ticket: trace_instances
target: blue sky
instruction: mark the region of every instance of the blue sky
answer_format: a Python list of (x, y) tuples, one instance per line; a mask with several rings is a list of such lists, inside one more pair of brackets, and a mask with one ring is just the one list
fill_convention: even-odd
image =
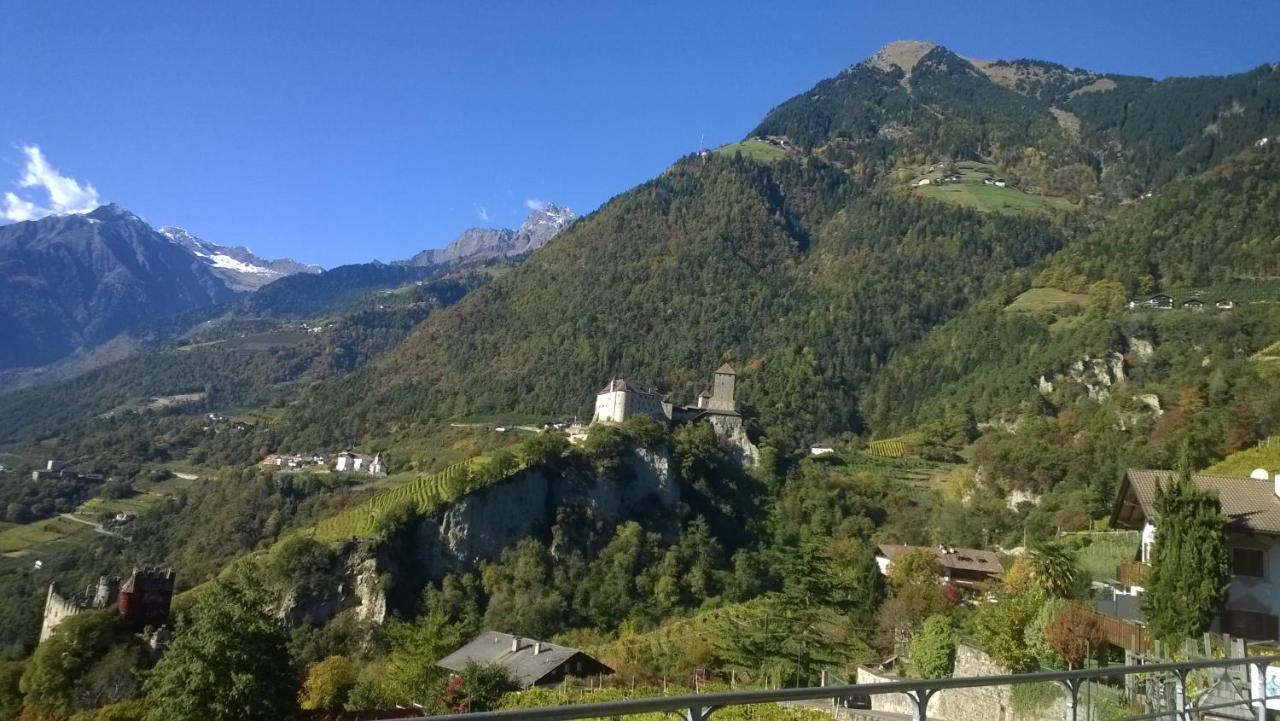
[(37, 145), (50, 165), (46, 176), (74, 202), (93, 195), (123, 204), (155, 224), (179, 224), (214, 242), (248, 245), (264, 256), (288, 256), (325, 265), (404, 258), (423, 248), (441, 246), (469, 225), (518, 225), (530, 200), (551, 200), (584, 212), (654, 175), (705, 139), (709, 147), (739, 139), (773, 106), (896, 39), (929, 39), (973, 58), (1032, 57), (1105, 71), (1155, 76), (1232, 73), (1280, 59), (1280, 3), (1258, 0), (1207, 2), (1112, 0), (1105, 2), (775, 2), (337, 2), (65, 2), (61, 0), (0, 0), (3, 109), (0, 113), (0, 191), (51, 208), (40, 187), (20, 187), (30, 157), (22, 148)]

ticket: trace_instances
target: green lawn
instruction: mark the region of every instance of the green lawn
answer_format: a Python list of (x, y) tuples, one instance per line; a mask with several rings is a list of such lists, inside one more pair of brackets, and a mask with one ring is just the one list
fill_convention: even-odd
[(137, 514), (147, 511), (162, 499), (160, 494), (140, 493), (132, 497), (117, 499), (92, 498), (78, 506), (74, 514), (87, 520), (96, 521), (104, 512), (113, 514), (123, 512)]
[(1117, 566), (1123, 562), (1133, 560), (1137, 554), (1140, 534), (1136, 531), (1109, 531), (1107, 532), (1085, 532), (1069, 534), (1064, 538), (1070, 543), (1089, 542), (1077, 552), (1076, 565), (1094, 581), (1103, 581), (1116, 578)]
[(715, 150), (715, 152), (732, 156), (735, 153), (740, 153), (745, 157), (758, 162), (771, 163), (780, 160), (786, 156), (786, 151), (777, 146), (756, 138), (752, 138), (742, 142), (723, 146)]
[(1046, 311), (1055, 313), (1072, 305), (1083, 307), (1088, 305), (1090, 300), (1088, 295), (1068, 292), (1059, 289), (1046, 287), (1030, 289), (1021, 294), (1008, 305), (1005, 310), (1012, 312), (1035, 312)]
[(1262, 448), (1254, 448), (1240, 451), (1229, 456), (1205, 470), (1205, 474), (1247, 477), (1256, 468), (1266, 468), (1271, 474), (1280, 473), (1280, 439), (1272, 439), (1272, 445)]
[(959, 183), (923, 186), (914, 189), (920, 196), (971, 208), (984, 212), (997, 212), (1007, 214), (1018, 214), (1026, 211), (1052, 208), (1061, 209), (1071, 209), (1075, 206), (1065, 199), (1060, 197), (1031, 195), (1015, 188), (1002, 188), (976, 181), (967, 180)]
[(94, 532), (90, 526), (61, 518), (53, 518), (13, 527), (0, 532), (0, 553), (10, 553), (28, 550), (36, 546), (62, 540), (77, 535)]

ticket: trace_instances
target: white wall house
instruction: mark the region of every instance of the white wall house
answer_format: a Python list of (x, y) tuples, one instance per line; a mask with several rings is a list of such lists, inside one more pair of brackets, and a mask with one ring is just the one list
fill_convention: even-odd
[(636, 415), (648, 415), (662, 421), (670, 421), (672, 412), (671, 405), (664, 402), (659, 394), (650, 390), (642, 390), (619, 378), (613, 380), (597, 393), (592, 422), (620, 423)]
[[(1227, 521), (1226, 536), (1232, 573), (1224, 605), (1213, 624), (1213, 630), (1252, 640), (1277, 640), (1280, 636), (1280, 477), (1259, 469), (1250, 478), (1193, 474), (1192, 480), (1199, 488), (1216, 493)], [(1169, 471), (1129, 470), (1122, 484), (1112, 518), (1113, 527), (1141, 530), (1141, 541), (1136, 562), (1150, 564), (1160, 523), (1154, 512), (1156, 495), (1162, 484), (1172, 481), (1176, 474)], [(1128, 590), (1139, 595), (1144, 592), (1140, 574), (1120, 574)]]

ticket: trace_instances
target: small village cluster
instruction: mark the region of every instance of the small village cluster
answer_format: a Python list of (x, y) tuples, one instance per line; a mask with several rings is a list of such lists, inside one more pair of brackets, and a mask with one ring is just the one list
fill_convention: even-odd
[(67, 464), (60, 460), (48, 459), (45, 469), (39, 469), (32, 471), (32, 481), (37, 482), (47, 481), (56, 479), (70, 481), (94, 484), (102, 483), (104, 479), (103, 475), (95, 473), (82, 473), (69, 468)]
[[(1172, 310), (1176, 308), (1194, 311), (1204, 311), (1207, 305), (1204, 300), (1194, 297), (1188, 298), (1179, 303), (1171, 295), (1160, 293), (1144, 299), (1131, 299), (1128, 303), (1128, 309), (1139, 309)], [(1235, 306), (1235, 301), (1228, 299), (1220, 299), (1213, 304), (1218, 310), (1232, 310)]]
[(333, 472), (350, 473), (359, 473), (384, 477), (387, 473), (386, 465), (379, 453), (370, 456), (349, 451), (344, 451), (335, 455), (319, 453), (287, 454), (270, 454), (261, 462), (262, 466), (287, 470), (300, 470), (321, 468), (332, 468)]
[[(963, 176), (959, 174), (949, 174), (936, 179), (922, 178), (916, 181), (915, 185), (918, 187), (934, 185), (953, 184), (964, 182)], [(1003, 188), (1008, 187), (1008, 181), (1003, 178), (988, 178), (983, 179), (983, 185), (993, 186)]]

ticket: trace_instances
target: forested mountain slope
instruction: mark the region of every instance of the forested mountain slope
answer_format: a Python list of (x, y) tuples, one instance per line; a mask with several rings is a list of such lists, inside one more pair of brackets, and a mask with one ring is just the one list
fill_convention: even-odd
[[(789, 160), (767, 166), (740, 159), (683, 160), (661, 177), (619, 197), (573, 227), (528, 262), (427, 323), (382, 364), (310, 397), (291, 414), (295, 432), (314, 441), (316, 433), (351, 439), (407, 419), (485, 412), (585, 413), (596, 387), (614, 373), (668, 387), (676, 400), (695, 396), (710, 370), (728, 359), (740, 364), (740, 394), (775, 435), (792, 438), (862, 427), (855, 410), (858, 388), (896, 345), (911, 341), (1011, 279), (1009, 272), (1033, 267), (1065, 242), (1048, 219), (995, 217), (895, 195), (865, 192), (832, 166), (814, 159)], [(344, 408), (344, 420), (334, 423), (337, 406)]]
[[(1160, 340), (1147, 315), (1123, 312), (1126, 299), (1159, 290), (1201, 294), (1210, 305), (1223, 298), (1239, 304), (1255, 299), (1230, 292), (1260, 294), (1263, 301), (1280, 297), (1280, 267), (1276, 266), (1280, 240), (1280, 147), (1251, 148), (1214, 171), (1174, 183), (1147, 200), (1124, 207), (1108, 224), (1067, 244), (1034, 284), (1076, 293), (1084, 306), (1066, 314), (1014, 312), (1006, 307), (1013, 296), (995, 295), (938, 329), (915, 346), (900, 348), (877, 376), (864, 400), (864, 412), (878, 428), (905, 427), (968, 408), (981, 421), (1004, 410), (1017, 414), (1019, 405), (1033, 400), (1036, 376), (1082, 355), (1129, 351), (1126, 337)], [(1245, 356), (1272, 342), (1280, 331), (1263, 323), (1266, 316), (1243, 315), (1233, 345)]]
[(929, 43), (893, 43), (875, 55), (776, 107), (751, 134), (780, 136), (865, 172), (881, 173), (905, 163), (930, 163), (946, 158), (984, 159), (1001, 164), (1022, 185), (1086, 197), (1094, 193), (1128, 199), (1177, 177), (1201, 172), (1264, 136), (1280, 131), (1280, 69), (1268, 64), (1249, 72), (1223, 77), (1151, 79), (1096, 73), (1033, 60), (987, 61), (970, 59)]
[(1065, 286), (1078, 274), (1088, 281), (1117, 280), (1132, 294), (1237, 280), (1280, 278), (1280, 142), (1259, 147), (1252, 147), (1200, 176), (1171, 185), (1121, 211), (1101, 229), (1080, 239), (1056, 257), (1044, 280), (1047, 285)]

